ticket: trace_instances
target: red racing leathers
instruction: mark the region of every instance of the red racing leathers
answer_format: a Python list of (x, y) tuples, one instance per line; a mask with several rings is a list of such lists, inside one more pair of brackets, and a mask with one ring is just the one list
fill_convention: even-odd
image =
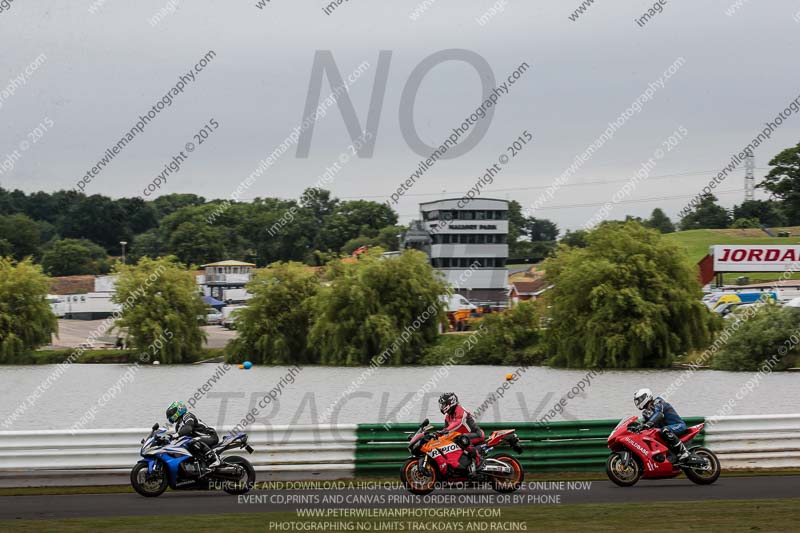
[(457, 431), (468, 438), (473, 446), (479, 444), (484, 440), (485, 436), (483, 431), (478, 425), (472, 415), (458, 404), (452, 411), (445, 416), (445, 432)]

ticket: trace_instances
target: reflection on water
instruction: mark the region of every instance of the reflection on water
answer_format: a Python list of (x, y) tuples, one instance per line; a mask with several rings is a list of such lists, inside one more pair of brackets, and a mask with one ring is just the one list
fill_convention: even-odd
[[(193, 412), (211, 425), (237, 425), (250, 409), (257, 408), (256, 424), (311, 424), (325, 419), (333, 423), (383, 423), (396, 417), (398, 422), (416, 422), (426, 417), (441, 423), (436, 400), (441, 391), (455, 391), (466, 409), (474, 411), (504, 384), (506, 374), (515, 371), (515, 367), (485, 366), (451, 367), (427, 393), (415, 395), (439, 367), (378, 368), (341, 401), (342, 393), (364, 373), (364, 368), (324, 367), (305, 367), (294, 377), (295, 383), (284, 383), (279, 394), (273, 390), (287, 372), (287, 367), (256, 367), (250, 370), (232, 369), (213, 382), (208, 381), (219, 370), (216, 364), (142, 367), (128, 383), (122, 379), (130, 368), (126, 365), (73, 365), (58, 379), (54, 381), (25, 413), (5, 429), (67, 429), (86, 418), (85, 428), (148, 427), (155, 421), (164, 422), (164, 410), (173, 400), (187, 400), (201, 390)], [(634, 412), (633, 391), (646, 386), (657, 392), (665, 390), (682, 371), (648, 371), (609, 371), (591, 378), (591, 384), (573, 398), (553, 420), (620, 418)], [(534, 367), (521, 374), (479, 417), (484, 421), (535, 421), (543, 418), (588, 372)], [(682, 416), (708, 416), (718, 413), (752, 375), (748, 373), (697, 371), (670, 399)], [(796, 395), (800, 375), (783, 373), (765, 376), (758, 387), (735, 405), (732, 414), (758, 414), (799, 412)], [(0, 424), (55, 370), (54, 365), (0, 367)], [(271, 390), (278, 401), (261, 401)], [(85, 415), (93, 409), (91, 418)]]

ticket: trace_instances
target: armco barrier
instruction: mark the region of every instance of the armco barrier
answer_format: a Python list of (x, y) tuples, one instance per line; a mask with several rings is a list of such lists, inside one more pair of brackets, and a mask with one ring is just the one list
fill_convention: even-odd
[[(557, 471), (603, 471), (608, 454), (607, 438), (620, 420), (593, 420), (589, 421), (538, 423), (486, 423), (481, 425), (487, 436), (495, 429), (516, 429), (524, 451), (518, 457), (526, 471), (538, 472)], [(412, 424), (393, 425), (388, 431), (382, 424), (359, 424), (357, 432), (356, 457), (356, 474), (394, 473), (408, 456), (407, 436), (419, 426)], [(704, 418), (686, 418), (687, 424), (691, 425), (703, 422)], [(695, 442), (702, 443), (702, 435)]]
[[(149, 434), (149, 429), (80, 430), (73, 435), (67, 430), (23, 431), (0, 432), (0, 486), (127, 483), (130, 470), (139, 458), (140, 440)], [(308, 425), (260, 427), (248, 431), (249, 442), (256, 452), (249, 456), (244, 450), (233, 450), (227, 454), (244, 455), (252, 462), (261, 479), (343, 478), (353, 476), (356, 424), (331, 426)], [(230, 428), (223, 428), (218, 432), (223, 436)]]
[(706, 435), (706, 444), (719, 455), (723, 468), (800, 468), (800, 415), (764, 415), (759, 417), (745, 416), (711, 417), (707, 418)]
[[(250, 443), (256, 451), (248, 456), (259, 473), (259, 479), (333, 479), (364, 475), (396, 475), (407, 454), (407, 436), (417, 428), (416, 424), (399, 424), (386, 431), (381, 423), (352, 425), (318, 426), (311, 425), (259, 427), (249, 429)], [(73, 435), (66, 430), (0, 432), (0, 486), (77, 485), (128, 483), (129, 470), (139, 458), (140, 440), (149, 433), (149, 429), (82, 430)], [(800, 468), (800, 415), (709, 417), (704, 433), (694, 443), (705, 443), (718, 454), (724, 468)], [(602, 471), (608, 454), (606, 439), (619, 420), (540, 423), (487, 423), (481, 425), (487, 434), (496, 429), (515, 428), (525, 452), (519, 457), (526, 470), (533, 472), (584, 471)], [(687, 418), (688, 425), (704, 422), (704, 418)], [(238, 449), (230, 453), (246, 454)]]

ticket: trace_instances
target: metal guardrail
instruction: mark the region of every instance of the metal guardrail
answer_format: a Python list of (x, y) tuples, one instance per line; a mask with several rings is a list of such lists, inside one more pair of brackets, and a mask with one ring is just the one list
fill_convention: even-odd
[[(289, 426), (253, 427), (248, 431), (250, 443), (256, 451), (248, 456), (262, 479), (318, 479), (344, 478), (356, 475), (394, 475), (407, 455), (407, 435), (417, 429), (415, 424), (398, 424), (387, 430), (380, 424), (351, 424), (331, 426), (303, 425)], [(22, 431), (0, 432), (0, 485), (11, 486), (58, 484), (126, 483), (131, 468), (139, 458), (140, 440), (149, 433), (149, 429), (95, 429), (72, 433), (68, 430)], [(687, 418), (687, 424), (693, 425), (704, 421), (708, 424), (695, 443), (704, 443), (717, 453), (724, 468), (800, 468), (800, 415), (765, 415), (701, 418)], [(495, 429), (516, 429), (525, 452), (519, 457), (526, 470), (534, 472), (581, 471), (603, 471), (608, 452), (605, 441), (619, 420), (593, 420), (587, 421), (540, 423), (486, 423), (481, 426), (488, 433)], [(220, 428), (221, 436), (232, 428)], [(245, 452), (233, 449), (232, 455)]]
[[(83, 479), (83, 484), (93, 484), (100, 480), (104, 483), (126, 483), (130, 470), (140, 458), (140, 440), (149, 434), (150, 429), (81, 430), (73, 434), (68, 430), (20, 431), (0, 432), (0, 485), (11, 486), (38, 484), (37, 479), (46, 479), (46, 484), (61, 484), (65, 473)], [(251, 456), (242, 450), (232, 450), (224, 455), (244, 455), (251, 461), (260, 477), (294, 479), (308, 477), (318, 478), (349, 477), (353, 476), (356, 424), (331, 426), (302, 425), (261, 427), (248, 432), (249, 442), (255, 451)], [(219, 428), (220, 436), (227, 433), (232, 427)]]
[(800, 415), (763, 415), (757, 417), (745, 416), (710, 417), (707, 419), (706, 444), (717, 453), (724, 468), (800, 468)]

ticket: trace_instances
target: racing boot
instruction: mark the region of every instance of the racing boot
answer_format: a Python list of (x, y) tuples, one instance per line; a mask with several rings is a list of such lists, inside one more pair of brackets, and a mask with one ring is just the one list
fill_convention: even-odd
[(209, 450), (204, 457), (204, 461), (209, 469), (213, 469), (220, 465), (221, 461), (219, 457), (213, 449), (209, 449)]
[(469, 458), (468, 473), (468, 478), (472, 479), (473, 478), (477, 477), (478, 473), (479, 462), (479, 458), (475, 448), (471, 448), (466, 452)]
[(691, 455), (683, 442), (670, 430), (665, 427), (662, 431), (662, 435), (666, 443), (670, 449), (677, 457), (676, 464), (680, 464), (686, 461)]

